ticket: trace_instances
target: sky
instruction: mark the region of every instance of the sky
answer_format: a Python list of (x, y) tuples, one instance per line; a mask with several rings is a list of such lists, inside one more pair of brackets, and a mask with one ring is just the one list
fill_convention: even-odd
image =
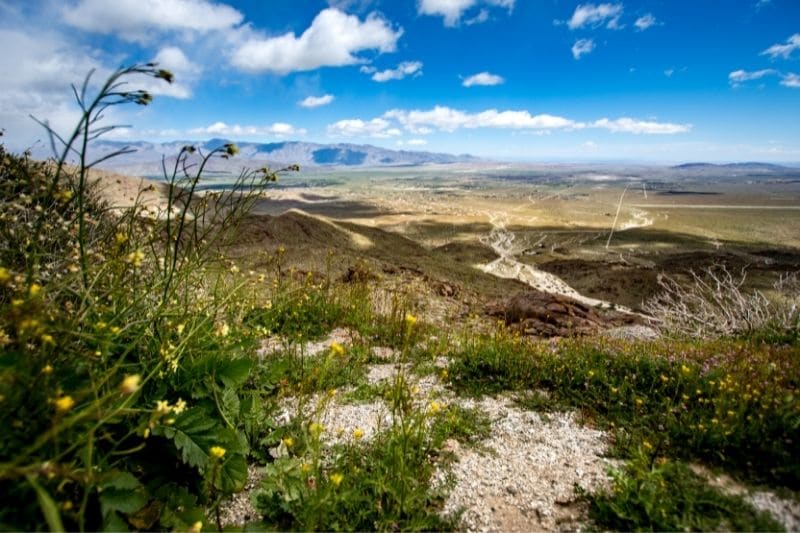
[(173, 85), (149, 78), (130, 79), (130, 89), (146, 89), (155, 95), (152, 105), (113, 108), (105, 118), (107, 124), (126, 125), (112, 132), (107, 139), (163, 141), (220, 138), (261, 142), (298, 141), (367, 143), (388, 148), (470, 154), (507, 161), (625, 161), (638, 162), (749, 161), (800, 162), (800, 2), (794, 0), (655, 0), (591, 2), (567, 0), (113, 0), (0, 0), (0, 126), (6, 146), (18, 150), (41, 145), (47, 137), (31, 116), (48, 121), (59, 132), (72, 127), (78, 115), (70, 87), (94, 68), (93, 88), (118, 66), (153, 61), (176, 74)]

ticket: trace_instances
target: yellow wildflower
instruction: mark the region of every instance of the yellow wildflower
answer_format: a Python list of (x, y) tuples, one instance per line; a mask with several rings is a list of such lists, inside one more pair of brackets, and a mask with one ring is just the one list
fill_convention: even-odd
[(42, 368), (41, 373), (45, 375), (49, 375), (53, 373), (54, 369), (50, 364), (47, 364), (46, 366)]
[(294, 441), (292, 437), (285, 437), (282, 439), (282, 443), (288, 448), (290, 448), (294, 445)]
[(592, 370), (591, 369), (588, 373), (588, 377), (591, 378), (595, 375), (595, 372)]
[(69, 395), (65, 395), (53, 401), (57, 412), (66, 412), (70, 410), (74, 406), (75, 402), (73, 398)]
[(183, 332), (185, 328), (185, 324), (178, 324), (176, 327), (176, 331), (178, 335), (182, 335)]
[(690, 368), (684, 364), (684, 365), (681, 366), (681, 370), (684, 374), (688, 374), (690, 372)]
[(436, 401), (432, 401), (434, 402), (431, 402), (428, 408), (428, 412), (432, 415), (436, 415), (437, 414), (441, 411), (442, 407), (442, 405), (438, 402)]
[(155, 410), (156, 414), (163, 415), (168, 413), (172, 410), (168, 402), (164, 400), (156, 400), (156, 408)]
[(345, 349), (341, 344), (337, 342), (333, 342), (330, 346), (331, 353), (334, 355), (339, 356), (343, 356), (345, 353)]
[(211, 456), (214, 458), (221, 459), (226, 453), (226, 449), (222, 447), (218, 446), (212, 446), (209, 451)]
[(309, 426), (309, 430), (312, 435), (316, 437), (317, 436), (318, 436), (325, 431), (324, 426), (316, 422), (312, 422)]
[(131, 264), (135, 267), (139, 267), (143, 262), (145, 255), (142, 251), (137, 249), (137, 250), (128, 254), (126, 261)]
[(172, 411), (176, 414), (180, 414), (185, 411), (185, 410), (187, 406), (186, 402), (180, 398), (179, 398), (176, 403), (172, 406)]
[(4, 267), (0, 267), (0, 283), (4, 283), (8, 282), (11, 278), (11, 276), (8, 270)]
[(356, 428), (353, 432), (353, 437), (357, 440), (359, 440), (363, 438), (364, 434), (363, 430), (360, 428)]
[(44, 344), (48, 344), (53, 345), (55, 344), (54, 337), (53, 339), (52, 335), (46, 334), (41, 335), (41, 339)]
[(122, 232), (118, 232), (115, 236), (115, 240), (118, 245), (122, 245), (128, 241), (128, 237), (123, 233)]
[(307, 473), (311, 470), (311, 466), (309, 463), (305, 462), (301, 464), (301, 470), (303, 473)]
[(648, 450), (652, 450), (653, 449), (653, 445), (648, 441), (647, 440), (643, 441), (643, 447)]
[(219, 325), (216, 331), (216, 335), (222, 337), (226, 337), (228, 336), (230, 332), (230, 328), (227, 323), (223, 323)]
[(126, 375), (122, 381), (120, 385), (120, 391), (124, 394), (132, 394), (136, 392), (139, 388), (141, 380), (141, 376), (137, 374), (132, 375)]
[(344, 477), (342, 474), (338, 473), (334, 473), (330, 475), (330, 480), (334, 486), (338, 487), (342, 482)]
[(639, 406), (643, 405), (644, 402), (643, 401), (641, 398), (636, 398), (635, 401), (636, 405)]
[(38, 296), (41, 292), (42, 290), (42, 286), (37, 283), (33, 283), (29, 288), (29, 295), (30, 297), (34, 297)]
[(417, 318), (413, 315), (409, 313), (408, 312), (405, 316), (405, 321), (406, 325), (410, 328), (414, 326), (417, 322)]
[(189, 529), (189, 533), (200, 533), (202, 529), (203, 525), (203, 521), (196, 521)]

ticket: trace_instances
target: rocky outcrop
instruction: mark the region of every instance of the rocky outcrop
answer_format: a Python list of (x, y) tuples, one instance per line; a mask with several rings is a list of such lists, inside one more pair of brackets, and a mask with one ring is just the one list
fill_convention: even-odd
[(639, 319), (636, 315), (612, 311), (601, 311), (569, 297), (530, 289), (504, 300), (487, 304), (487, 314), (502, 318), (509, 327), (525, 335), (543, 337), (567, 337), (596, 334), (602, 331), (615, 327), (637, 323)]

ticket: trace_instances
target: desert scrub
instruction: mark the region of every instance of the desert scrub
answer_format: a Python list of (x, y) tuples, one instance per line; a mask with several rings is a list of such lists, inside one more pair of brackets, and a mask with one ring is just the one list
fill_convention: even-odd
[[(0, 491), (5, 495), (0, 517), (2, 528), (24, 530), (152, 529), (187, 529), (214, 522), (214, 510), (223, 496), (244, 488), (250, 443), (270, 426), (260, 384), (250, 379), (256, 333), (241, 322), (252, 304), (243, 288), (247, 281), (219, 257), (219, 249), (258, 193), (275, 176), (268, 171), (244, 172), (232, 190), (201, 198), (193, 191), (210, 159), (234, 155), (235, 145), (226, 145), (205, 154), (187, 145), (158, 187), (166, 200), (159, 212), (145, 210), (138, 201), (131, 209), (113, 209), (97, 198), (90, 171), (99, 161), (89, 160), (89, 142), (114, 128), (99, 123), (107, 107), (129, 103), (145, 105), (152, 99), (145, 91), (127, 90), (126, 80), (134, 75), (149, 75), (171, 82), (172, 75), (149, 64), (119, 69), (93, 93), (89, 81), (74, 90), (83, 116), (70, 136), (62, 138), (48, 128), (54, 148), (61, 148), (55, 159), (44, 164), (0, 150), (0, 422)], [(76, 154), (78, 166), (66, 165), (67, 157)]]
[(768, 513), (754, 509), (743, 497), (725, 494), (709, 485), (686, 465), (663, 458), (657, 458), (643, 451), (627, 464), (623, 470), (612, 471), (613, 482), (611, 490), (587, 497), (590, 507), (590, 517), (596, 525), (603, 529), (626, 531), (702, 531), (721, 530), (744, 531), (779, 531), (784, 529)]
[(526, 341), (501, 332), (465, 345), (449, 368), (452, 384), (458, 390), (475, 394), (514, 390), (522, 392), (522, 403), (538, 409), (579, 409), (585, 418), (614, 430), (616, 452), (626, 458), (645, 442), (661, 454), (721, 465), (761, 482), (783, 485), (795, 489), (800, 487), (800, 465), (796, 451), (800, 436), (800, 400), (797, 389), (800, 363), (796, 346), (778, 346), (741, 340), (637, 343), (603, 340), (562, 341), (556, 344)]

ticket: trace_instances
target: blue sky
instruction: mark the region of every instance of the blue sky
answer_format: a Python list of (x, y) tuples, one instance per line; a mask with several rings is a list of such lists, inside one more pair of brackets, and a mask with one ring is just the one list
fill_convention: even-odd
[(800, 161), (800, 3), (796, 0), (660, 0), (590, 2), (559, 0), (281, 0), (228, 2), (205, 0), (0, 0), (0, 127), (5, 129), (4, 143), (18, 150), (32, 145), (44, 136), (28, 115), (50, 120), (56, 129), (66, 129), (77, 116), (67, 87), (95, 67), (99, 78), (120, 64), (155, 60), (176, 73), (176, 82), (169, 86), (145, 78), (137, 82), (155, 94), (155, 102), (146, 108), (114, 109), (107, 120), (131, 126), (114, 133), (115, 138), (161, 141), (218, 137), (267, 142), (290, 140), (367, 143), (393, 148), (420, 149), (526, 161)]

